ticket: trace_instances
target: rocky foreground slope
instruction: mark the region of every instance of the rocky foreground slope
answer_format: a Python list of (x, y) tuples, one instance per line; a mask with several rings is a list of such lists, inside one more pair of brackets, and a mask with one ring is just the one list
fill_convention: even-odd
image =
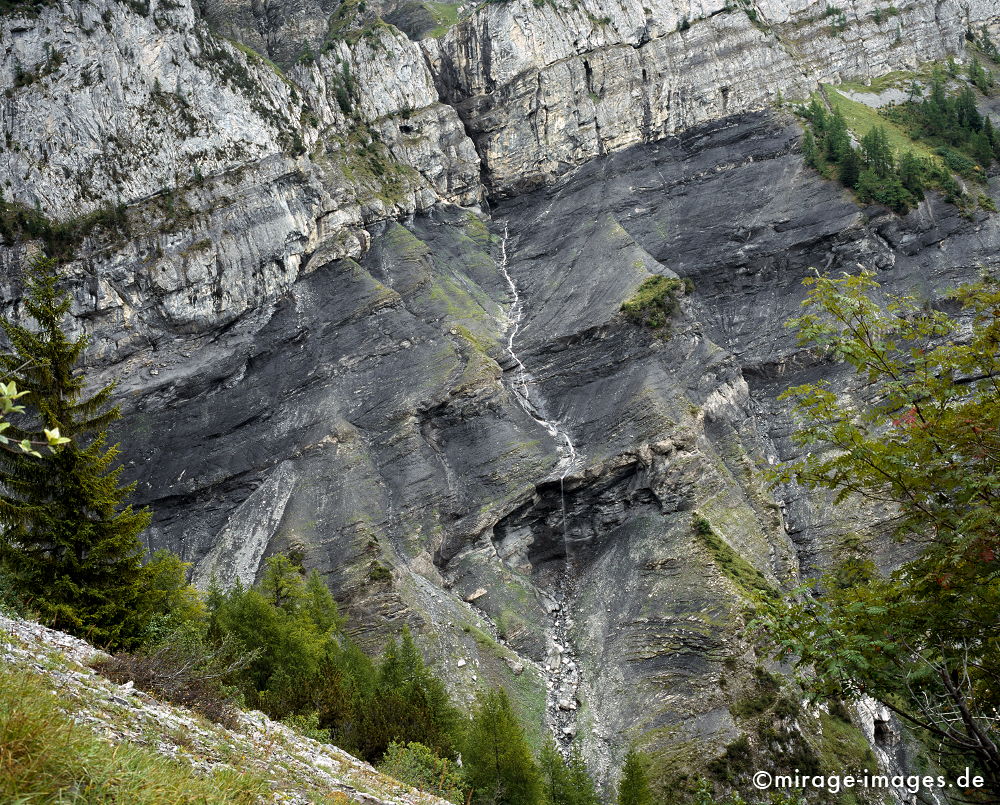
[(287, 804), (325, 802), (361, 803), (365, 805), (443, 805), (444, 801), (406, 786), (377, 772), (374, 768), (334, 746), (311, 740), (257, 712), (235, 714), (232, 728), (220, 726), (191, 711), (161, 702), (128, 684), (116, 685), (88, 666), (103, 653), (78, 638), (26, 621), (0, 615), (0, 662), (5, 667), (37, 676), (53, 693), (59, 707), (79, 725), (83, 725), (111, 743), (144, 746), (210, 777), (224, 771), (263, 776), (274, 792), (261, 801)]
[[(323, 573), (351, 615), (360, 639), (373, 647), (405, 621), (424, 635), (427, 652), (460, 698), (487, 684), (505, 684), (537, 733), (554, 728), (566, 745), (575, 738), (601, 781), (613, 780), (627, 746), (635, 741), (662, 759), (661, 776), (694, 772), (748, 740), (753, 751), (774, 754), (741, 704), (758, 695), (762, 659), (741, 635), (746, 595), (733, 565), (756, 569), (768, 585), (787, 585), (844, 555), (844, 533), (861, 539), (887, 567), (893, 555), (859, 511), (849, 520), (796, 489), (768, 491), (761, 470), (794, 454), (779, 391), (833, 371), (800, 351), (781, 323), (796, 311), (809, 270), (876, 269), (889, 288), (930, 295), (998, 264), (998, 216), (968, 214), (932, 196), (906, 218), (858, 206), (843, 190), (806, 168), (798, 151), (799, 127), (773, 100), (806, 95), (821, 81), (868, 78), (937, 58), (967, 58), (965, 34), (985, 27), (1000, 37), (1000, 12), (992, 0), (883, 3), (763, 2), (490, 2), (479, 6), (411, 3), (206, 3), (66, 0), (0, 16), (0, 187), (6, 209), (36, 221), (35, 229), (13, 227), (0, 247), (2, 298), (15, 316), (25, 251), (44, 244), (64, 250), (76, 328), (92, 338), (88, 369), (96, 381), (118, 378), (127, 471), (156, 515), (148, 546), (171, 548), (196, 565), (196, 578), (252, 581), (266, 555), (292, 549)], [(666, 340), (622, 319), (620, 305), (652, 274), (691, 280)], [(694, 516), (707, 520), (722, 544), (698, 538)], [(822, 724), (815, 724), (810, 752), (822, 751)]]

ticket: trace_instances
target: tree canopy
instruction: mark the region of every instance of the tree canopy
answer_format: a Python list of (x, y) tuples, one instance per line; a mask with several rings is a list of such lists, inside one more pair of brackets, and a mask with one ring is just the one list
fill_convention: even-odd
[[(35, 323), (34, 329), (5, 319), (1, 324), (13, 351), (0, 357), (0, 368), (10, 379), (6, 390), (26, 395), (24, 409), (3, 424), (3, 438), (19, 444), (20, 450), (0, 451), (0, 524), (5, 528), (0, 540), (0, 560), (17, 592), (46, 622), (87, 637), (99, 645), (126, 646), (138, 643), (151, 615), (143, 603), (142, 545), (138, 536), (152, 518), (148, 510), (134, 511), (126, 501), (135, 485), (120, 485), (121, 466), (115, 466), (119, 448), (106, 445), (106, 427), (121, 415), (110, 403), (113, 386), (107, 386), (90, 396), (84, 393), (85, 379), (76, 369), (87, 343), (85, 338), (71, 339), (62, 328), (71, 300), (58, 290), (59, 278), (55, 261), (39, 257), (31, 264), (24, 309)], [(63, 445), (44, 454), (31, 445)]]
[(852, 276), (820, 276), (807, 280), (806, 314), (792, 321), (802, 343), (848, 365), (865, 385), (858, 397), (846, 399), (823, 381), (791, 388), (785, 395), (801, 423), (795, 438), (807, 453), (780, 470), (777, 480), (835, 491), (838, 504), (862, 498), (884, 508), (890, 529), (909, 546), (912, 558), (888, 576), (880, 575), (870, 561), (856, 560), (847, 571), (828, 575), (813, 589), (776, 607), (764, 622), (776, 640), (779, 654), (796, 656), (803, 682), (818, 695), (833, 697), (875, 696), (943, 750), (940, 761), (974, 765), (987, 780), (994, 797), (1000, 794), (1000, 754), (997, 749), (1000, 699), (1000, 416), (1000, 283), (986, 280), (951, 294), (960, 311), (956, 317), (914, 298), (883, 295), (870, 272)]

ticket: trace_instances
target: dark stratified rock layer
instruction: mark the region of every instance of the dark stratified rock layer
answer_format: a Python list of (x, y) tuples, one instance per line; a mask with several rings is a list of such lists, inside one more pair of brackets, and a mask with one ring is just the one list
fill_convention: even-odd
[[(786, 408), (775, 397), (789, 385), (824, 376), (847, 390), (849, 381), (799, 348), (784, 323), (805, 295), (800, 281), (814, 268), (835, 271), (876, 270), (887, 287), (931, 296), (997, 262), (1000, 232), (996, 216), (965, 219), (935, 197), (902, 220), (880, 208), (860, 209), (842, 189), (805, 168), (795, 149), (799, 130), (783, 116), (759, 114), (728, 118), (672, 139), (623, 151), (576, 169), (551, 188), (502, 203), (486, 215), (453, 207), (369, 228), (371, 246), (360, 260), (315, 261), (283, 297), (204, 340), (179, 336), (146, 355), (156, 368), (128, 375), (122, 431), (130, 473), (157, 515), (148, 540), (197, 563), (199, 577), (254, 579), (263, 555), (291, 549), (321, 571), (347, 606), (362, 640), (377, 646), (384, 625), (408, 621), (425, 635), (435, 660), (457, 691), (503, 681), (532, 720), (578, 733), (592, 766), (606, 779), (632, 738), (717, 755), (742, 729), (730, 707), (746, 692), (757, 657), (740, 635), (746, 591), (692, 527), (696, 512), (736, 554), (777, 587), (836, 561), (843, 533), (870, 537), (880, 563), (891, 565), (893, 550), (856, 511), (853, 521), (795, 490), (768, 491), (762, 469), (795, 455)], [(559, 446), (509, 390), (515, 367), (507, 348), (509, 289), (496, 264), (503, 249), (525, 309), (514, 348), (527, 370), (531, 397), (571, 438), (579, 454), (561, 483)], [(620, 307), (652, 273), (692, 280), (665, 332), (654, 332), (624, 319)], [(573, 703), (545, 696), (546, 684), (558, 688), (569, 669), (580, 677)]]

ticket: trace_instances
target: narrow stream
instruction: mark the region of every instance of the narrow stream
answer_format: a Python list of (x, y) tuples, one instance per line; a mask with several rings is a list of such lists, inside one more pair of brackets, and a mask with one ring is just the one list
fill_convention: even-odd
[(565, 562), (556, 587), (548, 596), (547, 609), (549, 620), (546, 630), (548, 642), (547, 654), (541, 665), (547, 685), (546, 723), (563, 753), (568, 751), (577, 730), (576, 718), (580, 672), (570, 638), (573, 621), (568, 604), (572, 594), (571, 558), (568, 539), (564, 481), (579, 459), (570, 435), (546, 415), (544, 402), (539, 396), (534, 381), (515, 349), (515, 340), (520, 330), (524, 312), (524, 301), (508, 267), (508, 227), (505, 223), (501, 242), (499, 268), (507, 282), (513, 301), (508, 313), (507, 351), (516, 369), (510, 388), (522, 409), (547, 431), (556, 443), (560, 459), (555, 469), (559, 472), (560, 496)]

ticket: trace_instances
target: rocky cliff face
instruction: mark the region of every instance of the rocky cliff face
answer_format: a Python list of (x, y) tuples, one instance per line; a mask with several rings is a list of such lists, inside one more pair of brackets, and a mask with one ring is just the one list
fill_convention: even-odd
[(715, 1), (687, 3), (597, 2), (537, 4), (521, 1), (489, 4), (440, 39), (424, 43), (445, 99), (457, 107), (480, 152), (492, 189), (506, 193), (521, 192), (592, 158), (730, 114), (759, 109), (779, 96), (802, 97), (820, 81), (872, 77), (958, 52), (968, 26), (996, 20), (996, 9), (986, 0), (972, 5), (911, 3), (886, 15), (875, 3), (853, 3), (835, 12), (824, 3)]
[[(770, 751), (740, 704), (765, 684), (753, 648), (741, 638), (748, 579), (781, 586), (837, 559), (843, 533), (871, 534), (863, 511), (850, 521), (795, 489), (768, 492), (761, 469), (793, 455), (789, 422), (776, 397), (788, 384), (836, 372), (799, 351), (781, 323), (796, 309), (808, 268), (877, 269), (888, 287), (931, 294), (998, 261), (1000, 229), (995, 215), (965, 218), (933, 197), (903, 220), (881, 209), (860, 210), (843, 191), (804, 167), (792, 118), (767, 109), (776, 95), (803, 96), (822, 80), (869, 77), (962, 51), (966, 29), (1000, 25), (994, 2), (916, 2), (890, 10), (862, 1), (829, 13), (821, 3), (507, 2), (466, 6), (275, 4), (69, 2), (0, 17), (0, 165), (4, 203), (56, 219), (76, 251), (66, 268), (77, 328), (91, 337), (94, 381), (119, 378), (128, 473), (157, 515), (147, 539), (196, 563), (196, 578), (251, 581), (268, 554), (293, 549), (324, 574), (372, 647), (404, 619), (425, 634), (428, 650), (457, 692), (503, 683), (535, 726), (581, 742), (591, 767), (608, 782), (632, 740), (658, 752), (660, 777), (694, 772), (749, 730), (755, 750)], [(666, 339), (622, 319), (618, 309), (651, 274), (692, 280)], [(28, 232), (0, 244), (4, 299), (15, 316)], [(801, 750), (822, 754), (837, 726), (793, 707), (783, 730), (807, 736)], [(888, 566), (892, 548), (874, 538), (871, 549)]]

